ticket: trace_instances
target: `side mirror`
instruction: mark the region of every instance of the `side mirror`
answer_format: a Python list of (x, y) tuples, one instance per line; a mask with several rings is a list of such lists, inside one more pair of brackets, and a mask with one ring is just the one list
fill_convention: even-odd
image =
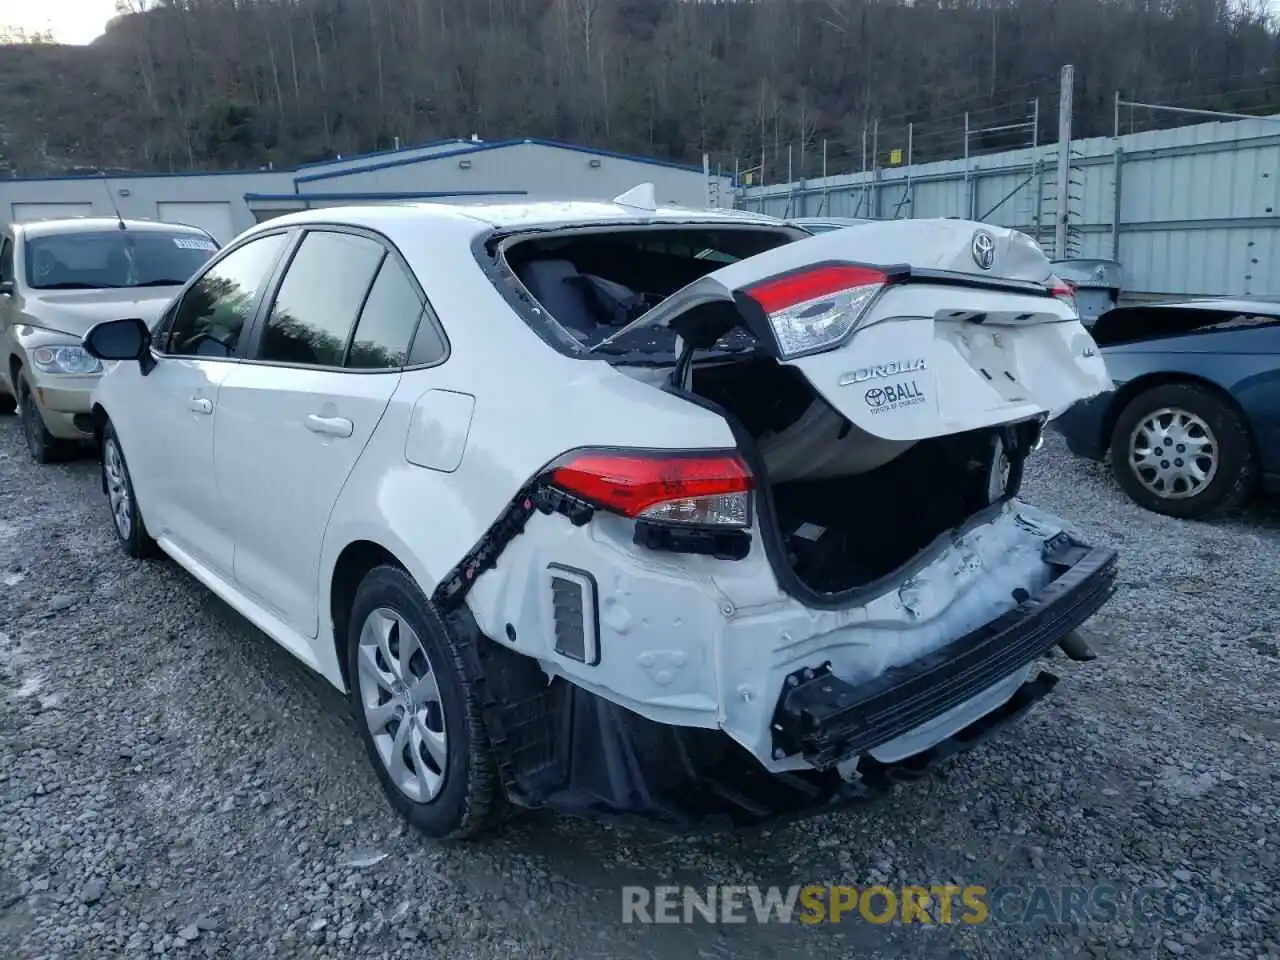
[(0, 295), (11, 296), (15, 293), (15, 285), (13, 280), (4, 280), (0, 282)]
[(87, 353), (101, 360), (136, 360), (142, 365), (144, 374), (154, 365), (150, 352), (151, 337), (149, 327), (139, 318), (130, 318), (118, 320), (100, 322), (90, 329), (83, 339), (82, 344)]

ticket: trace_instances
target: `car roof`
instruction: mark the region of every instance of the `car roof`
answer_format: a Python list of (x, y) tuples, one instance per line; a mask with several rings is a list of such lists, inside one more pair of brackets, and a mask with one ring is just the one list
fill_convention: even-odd
[(679, 224), (786, 227), (786, 222), (763, 214), (731, 209), (699, 209), (668, 206), (646, 209), (609, 201), (579, 200), (537, 200), (520, 202), (482, 201), (464, 203), (412, 202), (328, 207), (296, 212), (273, 218), (260, 224), (261, 228), (312, 223), (335, 223), (394, 232), (415, 225), (433, 224), (464, 229), (474, 235), (492, 230), (529, 229), (619, 224)]
[(203, 237), (207, 234), (200, 228), (188, 225), (158, 221), (128, 219), (121, 221), (113, 217), (82, 217), (31, 221), (14, 224), (15, 231), (19, 231), (27, 238), (94, 232), (117, 229), (122, 221), (125, 225), (127, 230), (139, 232), (165, 232), (192, 233)]

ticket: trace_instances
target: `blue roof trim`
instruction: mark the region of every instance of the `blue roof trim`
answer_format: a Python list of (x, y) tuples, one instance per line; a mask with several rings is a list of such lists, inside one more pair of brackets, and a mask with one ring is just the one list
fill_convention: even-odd
[(437, 199), (459, 197), (500, 196), (528, 196), (528, 190), (469, 190), (465, 191), (394, 192), (310, 193), (286, 194), (271, 194), (247, 193), (243, 196), (246, 202), (259, 201), (273, 202), (277, 201), (304, 202), (315, 200), (350, 201), (410, 199)]
[(352, 171), (331, 171), (295, 177), (295, 183), (310, 182), (360, 173), (366, 173), (416, 163), (423, 163), (527, 144), (542, 146), (583, 154), (628, 161), (637, 163), (700, 173), (703, 168), (690, 165), (563, 143), (556, 141), (531, 138), (522, 138), (482, 143), (456, 150), (439, 152), (425, 156), (402, 158), (371, 164)]
[(294, 172), (328, 166), (339, 163), (345, 163), (419, 150), (450, 143), (463, 143), (468, 141), (458, 138), (442, 138), (416, 145), (368, 152), (297, 165), (288, 172)]
[[(263, 169), (248, 170), (163, 172), (142, 172), (109, 174), (104, 178), (112, 183), (136, 179), (211, 177), (287, 175), (293, 172), (292, 168)], [(0, 186), (9, 183), (63, 181), (99, 182), (104, 179), (103, 174), (76, 174), (39, 177), (0, 178)]]

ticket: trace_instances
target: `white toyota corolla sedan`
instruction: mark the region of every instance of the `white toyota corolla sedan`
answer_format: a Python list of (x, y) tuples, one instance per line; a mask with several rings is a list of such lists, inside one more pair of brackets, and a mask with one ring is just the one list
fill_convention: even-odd
[(1083, 543), (1062, 522), (1016, 499), (1023, 465), (1048, 418), (1110, 386), (1103, 362), (1039, 247), (1016, 231), (960, 220), (885, 221), (814, 236), (762, 215), (658, 208), (647, 185), (610, 202), (388, 205), (307, 211), (258, 224), (217, 253), (154, 324), (126, 317), (95, 326), (83, 345), (108, 365), (94, 396), (105, 492), (122, 547), (138, 558), (157, 547), (349, 697), (375, 770), (394, 808), (432, 837), (462, 837), (497, 822), (504, 809), (545, 807), (598, 818), (637, 817), (675, 829), (746, 825), (848, 804), (969, 745), (1046, 694), (1058, 679), (1040, 668), (1051, 648), (1091, 659), (1074, 631), (1113, 591), (1115, 553)]

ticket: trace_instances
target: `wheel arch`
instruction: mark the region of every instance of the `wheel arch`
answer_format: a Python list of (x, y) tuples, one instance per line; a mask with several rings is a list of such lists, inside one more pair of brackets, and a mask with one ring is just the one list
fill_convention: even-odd
[(391, 550), (382, 544), (369, 539), (356, 539), (345, 545), (336, 558), (329, 580), (329, 615), (331, 619), (333, 649), (345, 690), (350, 688), (350, 679), (346, 653), (348, 622), (359, 584), (367, 574), (378, 566), (389, 565), (413, 575), (407, 565)]
[(1215, 381), (1195, 374), (1177, 371), (1161, 371), (1136, 377), (1126, 382), (1115, 394), (1102, 421), (1101, 448), (1110, 451), (1113, 432), (1121, 414), (1136, 397), (1156, 387), (1181, 384), (1205, 388), (1233, 409), (1240, 417), (1254, 456), (1258, 457), (1257, 441), (1249, 418), (1246, 412), (1231, 392)]

